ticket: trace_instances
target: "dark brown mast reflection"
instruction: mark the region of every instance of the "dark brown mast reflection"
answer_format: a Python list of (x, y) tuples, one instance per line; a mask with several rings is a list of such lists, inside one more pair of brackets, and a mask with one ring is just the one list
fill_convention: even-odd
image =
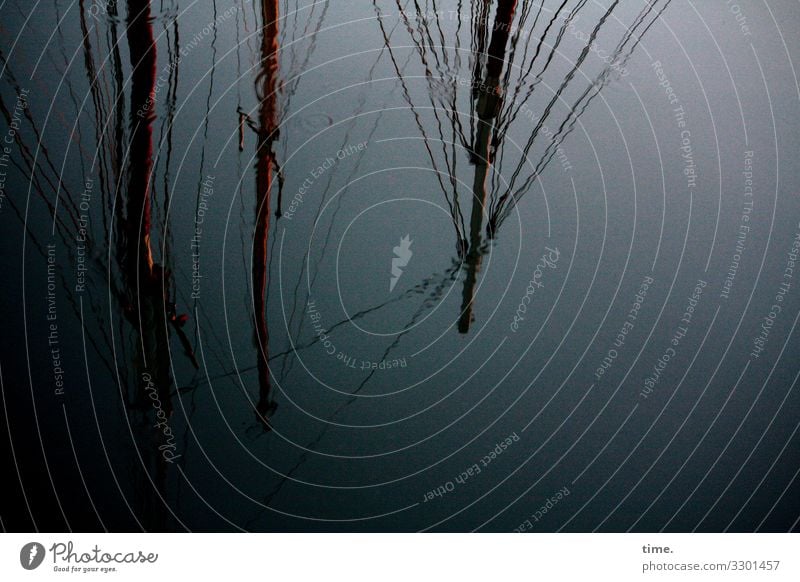
[[(147, 473), (139, 475), (144, 481), (140, 490), (148, 493), (142, 501), (145, 524), (148, 529), (164, 530), (169, 509), (165, 497), (168, 468), (180, 454), (176, 453), (176, 438), (169, 420), (173, 414), (170, 339), (172, 329), (177, 331), (185, 348), (189, 341), (180, 329), (187, 317), (177, 315), (174, 304), (170, 299), (171, 277), (166, 244), (161, 263), (157, 263), (153, 250), (153, 128), (155, 120), (157, 51), (149, 0), (127, 0), (127, 34), (131, 66), (130, 130), (126, 187), (117, 206), (117, 254), (122, 282), (124, 315), (133, 328), (134, 355), (133, 366), (137, 376), (131, 382), (137, 387), (129, 398), (128, 404), (141, 426), (133, 425), (137, 437), (143, 441), (138, 448), (141, 460)], [(193, 365), (197, 366), (194, 356), (190, 353)]]
[[(461, 312), (458, 327), (460, 333), (467, 333), (474, 318), (473, 307), (475, 287), (482, 260), (482, 235), (484, 214), (488, 214), (486, 181), (493, 159), (493, 151), (490, 145), (494, 129), (495, 120), (502, 106), (503, 92), (501, 85), (501, 77), (506, 58), (506, 49), (516, 6), (516, 0), (499, 0), (491, 39), (487, 55), (485, 78), (481, 78), (480, 68), (476, 64), (473, 82), (473, 93), (478, 124), (477, 133), (470, 152), (470, 160), (475, 169), (472, 191), (473, 195), (470, 223), (470, 234), (468, 251), (465, 260), (466, 275), (463, 290)], [(483, 12), (480, 26), (486, 26), (488, 19), (488, 12)], [(476, 63), (480, 63), (480, 55), (476, 55)]]
[[(120, 261), (130, 300), (126, 315), (139, 331), (152, 328), (152, 303), (154, 288), (160, 274), (154, 263), (150, 240), (152, 223), (151, 219), (152, 209), (150, 186), (153, 161), (153, 132), (157, 52), (152, 27), (149, 0), (128, 0), (127, 35), (132, 66), (131, 80), (129, 168), (124, 204), (120, 205), (125, 213), (119, 215), (120, 223), (118, 243)], [(142, 341), (145, 355), (151, 351), (147, 349), (149, 334), (143, 334)]]
[[(142, 461), (153, 474), (154, 484), (160, 494), (165, 491), (166, 467), (158, 452), (158, 436), (151, 427), (146, 381), (150, 379), (165, 415), (169, 417), (173, 411), (170, 396), (169, 355), (163, 343), (168, 334), (163, 322), (166, 304), (164, 297), (164, 269), (154, 263), (151, 245), (152, 207), (150, 186), (153, 163), (153, 133), (157, 52), (154, 38), (149, 0), (127, 0), (127, 36), (132, 67), (131, 80), (129, 165), (124, 200), (118, 206), (118, 256), (125, 295), (124, 314), (135, 330), (134, 339), (139, 345), (134, 348), (136, 377), (132, 381), (139, 388), (133, 392), (131, 405), (134, 411), (142, 411), (141, 428), (134, 427), (145, 442), (139, 448)], [(154, 496), (145, 494), (143, 516), (147, 528), (164, 529), (164, 512)], [(141, 491), (152, 491), (144, 482)]]
[[(268, 245), (271, 197), (274, 180), (273, 167), (277, 165), (273, 145), (278, 136), (277, 124), (278, 52), (278, 0), (261, 0), (262, 27), (260, 71), (256, 80), (256, 89), (259, 102), (258, 124), (256, 128), (257, 140), (256, 163), (256, 217), (253, 248), (252, 282), (254, 297), (255, 325), (255, 338), (258, 362), (259, 399), (257, 405), (257, 418), (266, 431), (271, 429), (270, 418), (278, 405), (272, 400), (269, 362), (269, 336), (266, 312), (267, 295)], [(280, 190), (276, 215), (280, 216)]]

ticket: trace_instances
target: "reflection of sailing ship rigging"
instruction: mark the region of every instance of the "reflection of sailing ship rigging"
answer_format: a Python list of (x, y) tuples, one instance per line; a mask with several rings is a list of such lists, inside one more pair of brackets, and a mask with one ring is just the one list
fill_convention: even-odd
[[(459, 255), (463, 261), (465, 254), (468, 267), (476, 270), (480, 255), (480, 226), (483, 203), (473, 205), (471, 236), (468, 247), (463, 235), (463, 220), (455, 191), (455, 182), (450, 172), (454, 194), (452, 202), (447, 196), (441, 173), (437, 172), (437, 176), (447, 199), (455, 229), (458, 234), (456, 248)], [(381, 360), (385, 360), (393, 349), (397, 347), (410, 328), (412, 328), (424, 312), (443, 296), (446, 289), (457, 277), (461, 267), (461, 261), (455, 261), (443, 278), (415, 312), (411, 320), (384, 351)], [(313, 441), (309, 443), (295, 464), (264, 498), (263, 504), (265, 508), (291, 478), (307, 461), (310, 453), (319, 445), (332, 425), (327, 422)], [(328, 416), (331, 421), (357, 400), (358, 395), (375, 374), (374, 370), (368, 374), (342, 403)], [(481, 190), (485, 191), (484, 186), (488, 164), (488, 151), (478, 150), (476, 154), (476, 185), (480, 183)], [(490, 98), (481, 101), (482, 108), (478, 111), (488, 128), (497, 108), (497, 99)], [(492, 54), (504, 49), (507, 33), (494, 37), (491, 50)], [(384, 36), (389, 54), (399, 78), (403, 79), (384, 30)], [(513, 15), (513, 8), (516, 0), (511, 0), (504, 15), (509, 23)], [(495, 75), (499, 81), (498, 68), (494, 62), (488, 67), (489, 75)], [(425, 145), (434, 168), (436, 163), (432, 150), (427, 143)], [(420, 131), (425, 132), (420, 116), (414, 113)], [(410, 95), (403, 81), (405, 97), (411, 105)], [(487, 138), (483, 140), (488, 150), (488, 131), (481, 129)], [(430, 279), (422, 283), (425, 290), (430, 283)], [(338, 326), (342, 323), (330, 327), (328, 334)], [(400, 298), (390, 300), (387, 304), (408, 295), (404, 293)], [(419, 291), (419, 285), (409, 291)], [(474, 216), (477, 207), (478, 217)], [(497, 49), (501, 44), (503, 49)]]
[[(610, 17), (620, 0), (615, 0), (598, 20), (580, 54), (539, 117), (537, 124), (523, 149), (523, 155), (518, 162), (502, 195), (498, 197), (492, 209), (489, 227), (490, 234), (494, 232), (510, 214), (513, 208), (525, 194), (555, 156), (565, 139), (573, 130), (579, 119), (612, 78), (612, 73), (623, 68), (646, 33), (673, 0), (663, 0), (659, 8), (659, 0), (648, 4), (640, 11), (611, 54), (606, 57), (606, 65), (587, 85), (568, 109), (567, 115), (552, 135), (548, 136), (550, 140), (534, 168), (525, 178), (521, 186), (515, 188), (515, 183), (522, 174), (530, 151), (537, 137), (542, 134), (547, 120), (561, 100), (565, 90), (574, 78), (587, 57), (602, 27)], [(535, 82), (528, 90), (526, 96), (505, 121), (504, 132), (521, 111), (534, 88)], [(572, 27), (577, 8), (573, 10), (562, 26), (561, 37), (567, 28)], [(536, 77), (541, 80), (542, 71)]]
[[(432, 139), (420, 119), (419, 106), (413, 100), (393, 45), (404, 46), (406, 42), (394, 42), (386, 28), (377, 1), (373, 1), (386, 48), (402, 87), (402, 94), (415, 118), (432, 165), (438, 174), (438, 162), (429, 143), (441, 141), (444, 163), (451, 178), (452, 193), (439, 181), (450, 211), (456, 235), (456, 247), (465, 267), (461, 308), (458, 328), (461, 333), (467, 333), (474, 318), (475, 291), (482, 259), (505, 219), (546, 168), (589, 105), (630, 57), (643, 36), (672, 0), (648, 2), (629, 26), (599, 73), (592, 79), (581, 73), (588, 81), (585, 89), (568, 109), (566, 116), (551, 133), (542, 131), (557, 111), (567, 87), (578, 84), (575, 80), (600, 32), (621, 0), (615, 0), (598, 19), (579, 54), (539, 115), (522, 151), (505, 147), (505, 137), (521, 112), (526, 109), (535, 89), (544, 79), (561, 47), (588, 0), (579, 0), (569, 9), (569, 0), (559, 2), (544, 26), (531, 54), (531, 45), (544, 10), (544, 4), (498, 0), (492, 17), (492, 2), (487, 0), (470, 5), (470, 14), (466, 15), (472, 26), (470, 40), (471, 80), (460, 79), (459, 72), (461, 49), (459, 34), (463, 17), (459, 11), (455, 40), (447, 47), (439, 18), (425, 18), (424, 14), (440, 14), (435, 3), (415, 19), (397, 0), (397, 6), (429, 83), (431, 112), (438, 126), (439, 139)], [(452, 131), (452, 147), (459, 143), (466, 151), (473, 168), (469, 238), (465, 238), (456, 179), (457, 169), (455, 152), (447, 153), (441, 111), (447, 115)], [(458, 112), (457, 87), (466, 84), (470, 87), (468, 114)], [(531, 149), (543, 137), (549, 140), (536, 165), (530, 162)], [(503, 161), (518, 154), (510, 179), (504, 175)], [(469, 124), (469, 139), (464, 133), (462, 119), (466, 114)], [(439, 44), (435, 44), (432, 24), (438, 28)], [(430, 70), (433, 62), (438, 70)]]
[[(77, 140), (85, 191), (80, 196), (65, 185), (67, 175), (55, 167), (32, 117), (25, 112), (41, 153), (34, 156), (20, 134), (15, 137), (23, 164), (15, 163), (22, 176), (26, 176), (53, 216), (53, 231), (70, 257), (64, 264), (76, 264), (76, 240), (82, 241), (81, 251), (87, 266), (87, 281), (80, 294), (61, 272), (62, 294), (72, 307), (77, 320), (84, 323), (83, 336), (118, 384), (132, 433), (136, 440), (133, 494), (139, 498), (138, 511), (128, 505), (135, 523), (144, 529), (166, 530), (169, 515), (180, 522), (165, 499), (167, 474), (178, 435), (159, 428), (160, 421), (171, 418), (174, 398), (181, 391), (173, 390), (170, 338), (175, 333), (195, 370), (198, 366), (189, 340), (182, 328), (187, 318), (176, 312), (174, 284), (171, 272), (166, 217), (155, 218), (153, 134), (154, 114), (140, 115), (153, 104), (157, 57), (149, 0), (127, 0), (125, 26), (131, 66), (129, 128), (126, 137), (123, 66), (119, 48), (117, 3), (110, 4), (105, 24), (108, 28), (108, 55), (98, 69), (93, 51), (92, 34), (102, 43), (100, 19), (88, 24), (85, 9), (79, 12), (84, 63), (88, 84), (86, 100), (80, 105), (73, 99), (76, 111), (74, 127), (64, 126), (70, 136), (80, 135), (81, 112), (88, 101), (93, 109), (96, 147), (91, 156)], [(109, 295), (119, 304), (127, 326), (120, 326), (119, 343), (110, 336), (114, 333), (113, 319), (104, 318), (106, 293), (94, 293), (93, 275), (108, 272)], [(105, 232), (117, 234), (110, 257), (116, 260), (108, 264), (97, 244), (99, 240), (86, 206), (78, 203), (93, 199)], [(172, 97), (163, 139), (170, 151), (176, 78), (170, 78), (168, 93)], [(169, 151), (165, 163), (164, 207), (168, 207)], [(161, 264), (155, 256), (153, 234), (160, 236)], [(37, 250), (44, 246), (30, 227), (28, 233)], [(85, 307), (99, 325), (84, 325)], [(57, 196), (58, 206), (48, 201), (48, 190)], [(117, 353), (123, 365), (108, 357)], [(95, 187), (100, 190), (100, 196), (89, 196)], [(172, 50), (179, 50), (175, 33)], [(16, 214), (22, 218), (15, 202), (11, 202)], [(153, 227), (157, 219), (163, 228)], [(13, 75), (4, 75), (15, 84)], [(111, 71), (111, 84), (105, 76)], [(89, 177), (96, 171), (98, 180)]]
[[(346, 320), (331, 325), (328, 332), (413, 297), (420, 297), (420, 306), (405, 329), (412, 327), (423, 311), (439, 301), (465, 270), (458, 331), (467, 333), (474, 318), (473, 309), (483, 256), (505, 220), (542, 172), (592, 101), (612, 78), (613, 68), (608, 66), (592, 79), (579, 71), (599, 33), (620, 1), (612, 2), (590, 32), (587, 43), (537, 119), (522, 152), (505, 146), (506, 136), (551, 64), (571, 25), (588, 0), (580, 0), (562, 16), (567, 0), (558, 6), (538, 39), (520, 33), (532, 19), (530, 30), (537, 30), (544, 5), (512, 0), (482, 1), (471, 3), (469, 66), (462, 67), (462, 20), (459, 16), (454, 41), (448, 41), (440, 22), (401, 18), (405, 25), (386, 30), (382, 13), (377, 20), (386, 43), (367, 77), (390, 59), (412, 115), (452, 217), (456, 256), (449, 268)], [(97, 151), (91, 169), (99, 175), (95, 187), (101, 189), (103, 230), (117, 235), (110, 263), (89, 239), (89, 260), (95, 273), (110, 271), (111, 297), (123, 307), (125, 339), (115, 346), (122, 361), (134, 363), (128, 370), (109, 357), (114, 339), (107, 335), (110, 325), (91, 326), (85, 336), (111, 374), (118, 376), (130, 418), (138, 422), (139, 439), (151, 428), (152, 401), (141, 385), (141, 372), (148, 371), (166, 415), (171, 414), (176, 395), (170, 353), (170, 339), (177, 336), (194, 368), (198, 366), (183, 327), (186, 317), (178, 314), (167, 223), (169, 168), (178, 67), (171, 67), (165, 103), (167, 120), (161, 127), (166, 156), (153, 156), (158, 126), (152, 113), (157, 57), (149, 0), (128, 0), (127, 9), (129, 58), (133, 67), (128, 125), (126, 121), (124, 64), (119, 48), (117, 3), (109, 3), (106, 35), (100, 35), (97, 22), (87, 23), (85, 0), (80, 1), (80, 24)], [(320, 341), (317, 337), (292, 349), (270, 354), (267, 314), (272, 253), (268, 250), (273, 186), (277, 186), (276, 215), (280, 216), (283, 174), (277, 161), (278, 129), (282, 122), (278, 96), (284, 97), (284, 109), (303, 77), (298, 74), (283, 88), (278, 69), (279, 32), (277, 0), (261, 0), (259, 68), (256, 83), (258, 101), (253, 118), (240, 111), (240, 148), (244, 148), (244, 126), (252, 129), (257, 137), (255, 164), (255, 215), (251, 279), (254, 315), (254, 340), (259, 391), (255, 414), (264, 428), (270, 431), (276, 406), (272, 392), (276, 357), (286, 359)], [(62, 182), (61, 170), (53, 163), (29, 112), (25, 110), (40, 150), (35, 154), (15, 135), (21, 154), (11, 162), (32, 182), (34, 191), (54, 214), (54, 231), (72, 255), (80, 219), (79, 194)], [(624, 63), (671, 0), (657, 0), (643, 8), (609, 57), (611, 63)], [(407, 71), (417, 54), (430, 84), (431, 112), (424, 111), (408, 86)], [(84, 304), (99, 322), (106, 307), (104, 294), (87, 293), (79, 299), (64, 279), (64, 296), (81, 317)], [(167, 467), (156, 453), (146, 460), (159, 485), (144, 504), (153, 504), (148, 514), (164, 513), (160, 500)], [(567, 86), (578, 84), (582, 73), (588, 85), (569, 108), (565, 120), (551, 123), (563, 101)], [(473, 184), (466, 199), (459, 192), (457, 161), (466, 152)], [(305, 70), (329, 5), (325, 2), (307, 51), (300, 50), (300, 65), (287, 68), (295, 73)], [(372, 371), (331, 414), (331, 420), (352, 402), (374, 375)], [(400, 58), (395, 54), (406, 42), (391, 38), (396, 32), (410, 34), (414, 42), (411, 56)], [(91, 53), (94, 42), (108, 42), (108, 57), (101, 66)], [(457, 86), (470, 85), (468, 109), (458, 112)], [(545, 137), (544, 153), (535, 165), (526, 162), (530, 151)], [(19, 96), (20, 90), (7, 61), (0, 55), (6, 76)], [(303, 293), (296, 290), (291, 299), (300, 307), (298, 325), (303, 326)], [(507, 182), (500, 183), (504, 158), (514, 166)], [(313, 285), (332, 230), (333, 219), (311, 280)], [(384, 361), (406, 332), (401, 332), (383, 352)], [(9, 122), (12, 110), (0, 98), (0, 114)], [(468, 70), (468, 83), (452, 83), (453, 75)], [(163, 198), (156, 195), (156, 176), (164, 176)], [(466, 223), (460, 206), (470, 200), (472, 210)], [(323, 429), (307, 448), (314, 450), (327, 432)], [(176, 27), (174, 41), (169, 61), (179, 53)], [(44, 244), (31, 236), (35, 247), (45, 257)], [(76, 143), (85, 159), (81, 134), (79, 126)], [(314, 27), (310, 14), (301, 38)], [(22, 218), (14, 199), (8, 199), (12, 209)], [(113, 214), (111, 201), (116, 194), (119, 201)], [(80, 124), (80, 112), (75, 97), (76, 119)], [(290, 41), (293, 50), (304, 45)], [(548, 121), (554, 131), (543, 131)], [(51, 201), (59, 200), (58, 213)], [(149, 116), (137, 114), (151, 108)], [(193, 313), (203, 313), (202, 303)], [(432, 130), (438, 139), (428, 139)]]
[[(458, 330), (467, 333), (473, 320), (474, 297), (483, 256), (505, 217), (547, 165), (589, 103), (610, 80), (612, 72), (627, 60), (645, 32), (653, 24), (670, 0), (666, 0), (654, 18), (649, 18), (657, 3), (647, 5), (638, 15), (616, 47), (604, 68), (570, 109), (565, 120), (558, 125), (533, 173), (522, 176), (528, 180), (513, 196), (505, 194), (499, 185), (506, 133), (552, 64), (568, 30), (588, 0), (581, 0), (564, 15), (562, 11), (569, 2), (562, 1), (543, 29), (531, 57), (531, 46), (534, 36), (520, 34), (532, 19), (531, 30), (536, 29), (543, 12), (543, 4), (535, 12), (532, 3), (519, 3), (514, 0), (498, 0), (494, 9), (489, 1), (472, 4), (469, 21), (472, 25), (470, 58), (469, 137), (464, 134), (462, 114), (457, 111), (456, 80), (461, 64), (460, 14), (455, 38), (448, 50), (441, 24), (437, 19), (411, 21), (398, 1), (403, 27), (412, 36), (413, 46), (430, 84), (430, 113), (436, 121), (434, 125), (426, 124), (405, 78), (404, 69), (411, 61), (401, 59), (393, 45), (404, 46), (406, 42), (392, 42), (393, 29), (389, 31), (377, 2), (373, 2), (384, 41), (384, 48), (401, 86), (401, 93), (423, 138), (426, 154), (435, 172), (449, 209), (456, 236), (456, 250), (460, 262), (447, 274), (458, 276), (458, 266), (465, 271)], [(605, 12), (595, 25), (586, 44), (540, 117), (520, 158), (519, 165), (508, 188), (512, 187), (523, 171), (534, 141), (545, 122), (556, 112), (554, 107), (584, 62), (594, 41), (616, 6), (616, 1)], [(456, 180), (457, 144), (466, 151), (473, 170), (471, 196), (472, 202), (468, 228), (464, 223)], [(439, 171), (440, 158), (433, 149), (439, 141), (447, 172)], [(294, 353), (318, 342), (316, 338), (283, 354)], [(356, 399), (351, 396), (339, 407), (331, 418)], [(438, 140), (429, 138), (429, 127), (438, 129)], [(313, 450), (325, 433), (325, 428), (308, 448)], [(386, 350), (384, 357), (398, 344), (399, 336)], [(442, 97), (440, 81), (450, 82)], [(371, 374), (353, 392), (354, 397), (370, 378)], [(329, 328), (330, 332), (347, 322), (341, 322)], [(438, 78), (431, 67), (437, 67), (442, 76)], [(453, 136), (449, 145), (444, 138), (449, 133)], [(431, 23), (438, 27), (438, 34), (431, 30)], [(450, 177), (449, 189), (442, 175)], [(516, 86), (510, 89), (516, 74)]]
[[(120, 269), (124, 315), (136, 333), (134, 367), (138, 375), (133, 381), (138, 388), (128, 404), (141, 421), (136, 437), (145, 440), (136, 450), (147, 472), (146, 478), (155, 489), (148, 503), (153, 504), (145, 514), (146, 518), (153, 517), (156, 521), (150, 527), (165, 529), (166, 512), (173, 513), (165, 499), (168, 464), (173, 464), (176, 437), (168, 423), (173, 411), (170, 341), (171, 331), (176, 332), (196, 369), (197, 363), (182, 328), (188, 316), (177, 314), (174, 301), (170, 299), (172, 285), (167, 242), (162, 232), (162, 263), (158, 263), (153, 252), (153, 124), (156, 115), (151, 111), (155, 92), (157, 55), (149, 0), (127, 0), (127, 36), (132, 67), (130, 94), (130, 127), (127, 178), (123, 201), (116, 206), (116, 254)], [(154, 429), (152, 415), (157, 419)]]
[[(277, 177), (277, 194), (276, 221), (281, 217), (281, 195), (284, 177), (275, 152), (278, 140), (282, 113), (278, 104), (282, 83), (279, 78), (279, 13), (276, 0), (261, 0), (261, 39), (259, 71), (256, 81), (258, 114), (256, 120), (239, 106), (239, 150), (244, 149), (244, 127), (254, 131), (257, 139), (255, 168), (256, 172), (256, 217), (253, 243), (252, 278), (254, 321), (254, 338), (257, 360), (256, 367), (259, 386), (259, 396), (256, 408), (257, 419), (266, 431), (272, 429), (270, 420), (277, 407), (272, 395), (272, 375), (276, 372), (270, 368), (270, 361), (283, 357), (284, 365), (281, 369), (281, 379), (288, 373), (285, 363), (287, 357), (316, 343), (318, 336), (310, 342), (276, 354), (269, 353), (269, 333), (266, 313), (269, 282), (269, 241), (272, 191)], [(448, 283), (453, 281), (457, 273), (458, 264), (445, 271), (442, 282), (437, 283), (430, 278), (385, 302), (358, 312), (346, 320), (330, 326), (332, 330), (414, 295), (428, 294), (414, 320), (418, 318), (422, 309), (427, 308), (441, 296)], [(287, 109), (289, 99), (297, 86), (296, 82), (291, 85), (289, 94), (285, 96)], [(315, 27), (319, 29), (326, 13), (324, 9)], [(329, 229), (322, 250), (324, 255), (330, 235)], [(295, 307), (300, 294), (297, 287), (294, 295)], [(312, 277), (312, 287), (318, 273), (318, 268)], [(295, 308), (293, 307), (289, 322), (293, 321)], [(328, 176), (329, 185), (323, 192), (329, 191), (331, 175)], [(433, 294), (428, 290), (432, 287), (436, 288)], [(242, 368), (240, 373), (250, 369)], [(320, 206), (324, 203), (324, 194)], [(309, 257), (304, 257), (305, 264)]]

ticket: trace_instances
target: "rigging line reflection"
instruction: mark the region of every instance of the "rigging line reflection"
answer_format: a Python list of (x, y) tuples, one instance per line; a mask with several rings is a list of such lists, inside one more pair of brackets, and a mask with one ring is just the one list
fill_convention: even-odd
[[(521, 175), (526, 162), (528, 153), (545, 124), (564, 91), (575, 76), (589, 54), (591, 45), (595, 40), (601, 28), (621, 0), (614, 0), (597, 23), (589, 36), (589, 40), (582, 50), (578, 57), (542, 112), (538, 117), (537, 123), (528, 140), (523, 150), (524, 154), (520, 159), (509, 180), (505, 192), (498, 200), (495, 208), (492, 213), (491, 227), (493, 233), (498, 226), (499, 210), (507, 203), (509, 196), (513, 197), (514, 185)], [(531, 182), (536, 178), (536, 174), (530, 174), (527, 181)]]
[[(292, 294), (292, 305), (288, 325), (288, 331), (295, 336), (300, 337), (307, 322), (305, 317), (299, 317), (296, 329), (292, 328), (300, 305), (306, 305), (310, 298), (310, 294), (321, 271), (320, 267), (330, 243), (337, 217), (342, 208), (345, 197), (346, 191), (343, 191), (338, 198), (327, 227), (324, 239), (311, 276), (309, 288), (305, 294), (301, 293), (301, 285), (305, 266), (308, 262), (310, 268), (310, 258), (308, 252), (304, 254), (299, 272), (298, 279)], [(340, 145), (340, 150), (353, 141), (350, 136), (355, 127), (366, 104), (366, 98), (362, 95), (355, 113), (350, 120)], [(296, 360), (294, 349), (283, 352), (284, 358), (281, 364), (280, 375), (281, 381), (290, 373)], [(316, 224), (324, 205), (334, 177), (334, 172), (328, 172), (326, 179), (326, 184), (322, 189), (322, 196), (314, 218)], [(345, 184), (351, 183), (353, 177), (359, 174), (360, 169), (365, 157), (365, 153), (359, 152), (354, 166), (348, 177), (344, 180)], [(366, 138), (366, 142), (371, 142), (380, 125), (384, 112), (379, 112), (371, 129)], [(371, 79), (381, 60), (382, 50), (366, 74), (366, 79)], [(351, 319), (356, 319), (373, 311), (369, 309)]]
[[(373, 5), (378, 16), (376, 19), (384, 40), (384, 45), (387, 50), (392, 66), (401, 85), (403, 97), (412, 112), (417, 127), (423, 137), (423, 144), (437, 180), (447, 203), (454, 229), (456, 233), (456, 248), (460, 254), (464, 250), (465, 231), (462, 214), (456, 200), (457, 196), (454, 189), (452, 197), (448, 194), (448, 190), (443, 181), (442, 174), (433, 151), (430, 145), (425, 126), (412, 97), (403, 73), (391, 44), (390, 37), (386, 31), (381, 13), (376, 0), (373, 0)], [(436, 114), (436, 105), (432, 97), (430, 97), (432, 108)], [(448, 175), (453, 176), (452, 168), (448, 167)], [(423, 53), (422, 49), (418, 47), (418, 52)], [(427, 71), (428, 77), (431, 71)], [(445, 163), (448, 163), (447, 157)]]
[[(359, 399), (358, 395), (378, 371), (373, 368), (367, 375), (342, 403), (337, 406), (327, 418), (325, 423), (314, 439), (306, 444), (293, 467), (282, 476), (275, 485), (265, 496), (262, 501), (262, 509), (247, 523), (248, 529), (266, 512), (272, 501), (297, 472), (303, 467), (334, 425), (332, 421)], [(448, 286), (456, 281), (461, 266), (460, 262), (455, 262), (448, 271), (449, 276), (442, 279), (436, 286), (433, 293), (429, 294), (413, 315), (410, 322), (399, 332), (394, 340), (385, 350), (381, 358), (385, 361), (393, 349), (399, 346), (402, 339), (414, 326), (421, 315), (443, 297)]]
[[(554, 157), (567, 136), (571, 133), (580, 118), (588, 108), (590, 104), (610, 82), (612, 72), (617, 71), (626, 64), (645, 35), (672, 1), (666, 0), (640, 33), (636, 31), (643, 26), (651, 12), (659, 5), (657, 1), (647, 5), (639, 14), (632, 25), (628, 27), (625, 34), (607, 61), (606, 65), (569, 108), (567, 115), (550, 138), (550, 142), (531, 173), (509, 199), (507, 191), (501, 198), (501, 202), (493, 212), (493, 220), (498, 226), (509, 216), (514, 206), (529, 189), (534, 179), (540, 175)], [(545, 119), (549, 115), (555, 101), (551, 100), (546, 109)], [(531, 139), (524, 149), (526, 159), (533, 143)], [(623, 52), (633, 38), (634, 40), (623, 57)], [(559, 91), (554, 99), (559, 98), (563, 89), (559, 87)], [(590, 41), (585, 50), (590, 49), (592, 41)]]

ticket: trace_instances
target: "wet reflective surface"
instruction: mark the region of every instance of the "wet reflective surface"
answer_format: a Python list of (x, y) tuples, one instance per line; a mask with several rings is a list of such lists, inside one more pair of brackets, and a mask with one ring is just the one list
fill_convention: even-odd
[(785, 531), (798, 528), (798, 348), (794, 331), (800, 311), (795, 267), (800, 233), (796, 56), (800, 10), (791, 2), (745, 5), (626, 1), (330, 2), (116, 1), (3, 4), (0, 31), (2, 174), (3, 345), (0, 359), (10, 492), (3, 501), (3, 527), (20, 530), (383, 531)]

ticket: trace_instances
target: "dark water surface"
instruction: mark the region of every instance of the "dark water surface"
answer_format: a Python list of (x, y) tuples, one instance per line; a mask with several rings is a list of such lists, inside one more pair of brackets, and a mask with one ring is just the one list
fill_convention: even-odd
[(2, 527), (14, 530), (521, 531), (797, 531), (800, 483), (798, 320), (800, 316), (800, 121), (796, 59), (800, 51), (800, 9), (796, 2), (655, 1), (234, 1), (64, 1), (0, 3), (0, 213), (3, 285), (1, 367), (4, 428)]

